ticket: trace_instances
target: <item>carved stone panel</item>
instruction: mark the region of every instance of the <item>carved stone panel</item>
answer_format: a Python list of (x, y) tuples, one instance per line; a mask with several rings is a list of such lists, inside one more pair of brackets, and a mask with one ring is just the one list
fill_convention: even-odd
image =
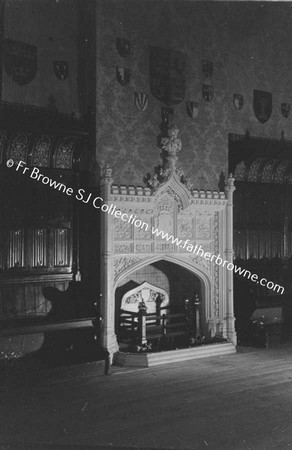
[(133, 244), (129, 242), (123, 242), (121, 243), (115, 243), (114, 248), (114, 253), (119, 254), (129, 254), (133, 253)]
[(200, 213), (196, 215), (196, 239), (199, 240), (207, 240), (211, 239), (211, 219), (210, 215), (207, 215)]
[(170, 234), (174, 234), (174, 214), (176, 206), (172, 198), (166, 195), (159, 199), (157, 206), (157, 214), (155, 226), (160, 230), (166, 233)]
[(119, 218), (115, 218), (114, 221), (114, 239), (117, 240), (129, 240), (133, 239), (133, 225)]
[(136, 243), (135, 246), (135, 253), (153, 253), (153, 244), (151, 243)]
[(174, 244), (168, 243), (164, 240), (161, 242), (156, 242), (155, 245), (155, 251), (159, 253), (172, 253), (176, 251), (177, 246)]
[(178, 220), (178, 237), (180, 238), (187, 239), (191, 239), (195, 237), (194, 235), (193, 220), (192, 216), (188, 215), (179, 215)]
[(17, 133), (16, 135), (12, 137), (8, 150), (8, 158), (9, 158), (13, 159), (15, 163), (17, 163), (22, 160), (26, 162), (27, 158), (28, 147), (30, 135), (29, 134), (21, 133)]
[[(134, 230), (134, 234), (135, 240), (144, 240), (142, 241), (149, 240), (153, 240), (153, 236), (151, 231), (152, 227), (152, 220), (151, 216), (139, 216), (139, 220), (141, 220), (143, 224), (141, 227), (135, 227)], [(145, 223), (148, 226), (144, 226)]]
[(114, 260), (114, 274), (115, 278), (122, 272), (128, 268), (136, 264), (136, 263), (142, 259), (142, 257), (138, 256), (122, 256), (118, 257), (115, 257)]
[(125, 311), (138, 312), (138, 305), (143, 302), (146, 306), (148, 314), (156, 314), (156, 300), (159, 296), (161, 300), (160, 308), (166, 308), (169, 304), (169, 298), (168, 294), (164, 289), (160, 288), (148, 283), (149, 282), (144, 282), (139, 286), (127, 292), (122, 298), (121, 305), (121, 309)]
[[(197, 247), (199, 248), (193, 252), (194, 253), (188, 252), (190, 258), (194, 263), (202, 268), (202, 269), (210, 274), (212, 271), (212, 266), (213, 262), (209, 260), (212, 257), (213, 253), (212, 247), (213, 247), (211, 243), (207, 244), (205, 244)], [(204, 258), (203, 253), (204, 251), (204, 254), (208, 253), (211, 255), (206, 259)], [(194, 241), (192, 244), (194, 248), (197, 245)]]
[(40, 135), (34, 144), (32, 154), (32, 158), (31, 162), (33, 166), (44, 167), (49, 167), (50, 165), (50, 155), (52, 147), (52, 140), (50, 136), (48, 135)]

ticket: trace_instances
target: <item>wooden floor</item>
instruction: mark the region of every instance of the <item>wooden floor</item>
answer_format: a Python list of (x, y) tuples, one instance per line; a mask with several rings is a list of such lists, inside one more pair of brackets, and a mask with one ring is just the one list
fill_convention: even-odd
[(61, 377), (39, 371), (16, 382), (6, 378), (1, 394), (0, 417), (0, 441), (4, 450), (14, 448), (17, 444), (26, 449), (46, 448), (50, 445), (59, 445), (53, 448), (102, 448), (214, 449), (218, 450), (257, 449), (284, 449), (292, 446), (292, 346), (278, 349), (240, 349), (237, 354), (142, 369), (129, 369), (115, 368), (111, 376), (95, 377), (85, 365), (79, 371), (69, 370)]

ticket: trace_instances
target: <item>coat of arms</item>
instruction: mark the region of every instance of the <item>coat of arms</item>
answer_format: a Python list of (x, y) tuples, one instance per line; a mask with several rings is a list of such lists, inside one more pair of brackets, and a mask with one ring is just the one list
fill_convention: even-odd
[(66, 61), (53, 61), (53, 64), (54, 72), (57, 78), (63, 81), (64, 80), (68, 77), (69, 69), (68, 62)]
[(270, 117), (272, 112), (272, 94), (268, 92), (256, 90), (254, 90), (253, 93), (253, 107), (256, 118), (262, 123), (264, 123), (269, 120)]
[(233, 97), (233, 102), (234, 106), (237, 110), (241, 110), (243, 106), (244, 100), (242, 95), (238, 94), (234, 94)]
[(144, 93), (140, 92), (135, 92), (134, 97), (134, 102), (137, 109), (142, 112), (146, 110), (148, 105), (148, 95)]
[(283, 117), (288, 118), (290, 111), (290, 104), (288, 103), (282, 103), (281, 106), (281, 112), (283, 116)]
[(32, 81), (36, 74), (37, 70), (37, 50), (36, 46), (17, 41), (10, 39), (6, 39), (4, 42), (4, 65), (6, 73), (9, 75), (14, 82), (20, 85), (24, 85)]
[(169, 106), (181, 103), (184, 99), (185, 95), (185, 74), (186, 58), (185, 54), (177, 51), (150, 46), (150, 89), (153, 96), (164, 103)]
[(205, 77), (211, 78), (213, 71), (213, 63), (210, 61), (206, 60), (202, 60), (202, 71)]
[(117, 66), (116, 69), (116, 77), (118, 82), (123, 86), (129, 85), (131, 72), (129, 68), (126, 68)]
[(205, 101), (209, 102), (213, 99), (214, 95), (214, 90), (213, 86), (209, 85), (203, 84), (202, 89), (202, 94)]
[(122, 38), (116, 38), (116, 48), (118, 52), (121, 57), (126, 57), (130, 56), (131, 52), (131, 45), (130, 41)]
[(195, 119), (197, 117), (198, 113), (198, 106), (199, 106), (198, 102), (190, 101), (186, 101), (186, 108), (188, 116), (192, 119)]

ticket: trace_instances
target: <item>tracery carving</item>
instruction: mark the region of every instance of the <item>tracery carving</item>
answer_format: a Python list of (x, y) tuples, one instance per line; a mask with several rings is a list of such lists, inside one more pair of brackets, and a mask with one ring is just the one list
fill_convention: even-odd
[(178, 220), (178, 236), (181, 238), (185, 238), (185, 239), (189, 238), (193, 238), (193, 221), (192, 217), (188, 215), (189, 216), (183, 215), (179, 215)]
[(153, 253), (153, 244), (151, 243), (136, 243), (135, 248), (135, 252), (138, 253)]
[(116, 258), (115, 257), (114, 264), (114, 276), (117, 277), (118, 275), (129, 267), (133, 265), (134, 265), (141, 260), (141, 257), (135, 256), (124, 256)]
[(252, 163), (248, 172), (247, 182), (248, 181), (253, 182), (257, 182), (259, 179), (259, 172), (264, 160), (263, 158), (259, 158)]
[(200, 240), (207, 240), (211, 238), (211, 218), (207, 216), (208, 217), (202, 216), (197, 216), (196, 219), (196, 238)]
[(282, 161), (277, 167), (275, 173), (275, 177), (274, 179), (275, 183), (284, 183), (284, 175), (287, 169), (289, 162), (285, 160), (286, 161)]
[(13, 159), (15, 163), (21, 161), (21, 160), (25, 162), (26, 162), (27, 158), (27, 150), (29, 138), (29, 135), (28, 135), (24, 133), (17, 133), (12, 139), (10, 145), (8, 153), (9, 158)]
[(133, 225), (127, 222), (122, 220), (119, 218), (115, 218), (114, 221), (114, 239), (119, 240), (128, 240), (133, 239)]
[(169, 234), (173, 234), (174, 232), (174, 217), (175, 205), (173, 201), (169, 196), (166, 195), (161, 198), (157, 204), (157, 208), (156, 223), (157, 228), (162, 231)]
[(64, 169), (68, 169), (72, 168), (73, 156), (74, 147), (74, 143), (72, 138), (64, 137), (59, 142), (56, 149), (55, 154), (55, 168)]
[(124, 254), (128, 254), (133, 253), (133, 244), (131, 243), (115, 243), (114, 247), (114, 251), (115, 253)]
[(32, 165), (40, 167), (49, 167), (50, 163), (50, 154), (51, 150), (52, 142), (51, 138), (47, 135), (40, 135), (37, 139), (34, 146), (32, 157)]
[[(206, 272), (210, 273), (211, 271), (211, 265), (210, 261), (207, 261), (206, 259), (199, 255), (191, 254), (190, 252), (190, 258), (193, 262), (194, 263), (203, 268)], [(205, 249), (204, 250), (205, 252)]]
[(234, 176), (237, 181), (243, 181), (245, 180), (246, 172), (247, 170), (246, 165), (244, 161), (241, 161), (236, 167), (235, 169)]
[(264, 166), (262, 170), (261, 179), (262, 183), (263, 182), (269, 183), (273, 181), (273, 170), (275, 163), (275, 161), (268, 161)]

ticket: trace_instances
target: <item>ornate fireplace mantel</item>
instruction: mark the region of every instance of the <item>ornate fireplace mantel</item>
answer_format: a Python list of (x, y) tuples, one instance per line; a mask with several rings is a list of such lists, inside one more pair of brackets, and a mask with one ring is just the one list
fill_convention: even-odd
[[(203, 283), (204, 298), (202, 302), (207, 329), (210, 336), (220, 335), (236, 345), (236, 336), (234, 326), (233, 301), (233, 273), (205, 257), (206, 252), (210, 255), (219, 255), (223, 259), (232, 262), (233, 257), (232, 240), (232, 200), (234, 188), (232, 176), (228, 179), (225, 192), (197, 190), (190, 187), (176, 167), (178, 151), (182, 148), (177, 128), (173, 127), (168, 130), (168, 136), (162, 140), (163, 162), (160, 172), (149, 180), (150, 187), (118, 186), (112, 184), (111, 170), (106, 166), (102, 179), (102, 198), (105, 203), (114, 205), (119, 214), (102, 213), (102, 236), (104, 236), (101, 258), (102, 278), (102, 297), (101, 312), (103, 321), (101, 341), (111, 354), (115, 353), (118, 349), (114, 326), (115, 320), (115, 290), (126, 276), (135, 271), (156, 261), (164, 260), (180, 265), (196, 275)], [(136, 217), (137, 223), (145, 226), (137, 226), (134, 221), (122, 220), (121, 213), (126, 217)], [(156, 235), (160, 231), (174, 237), (173, 239)]]

